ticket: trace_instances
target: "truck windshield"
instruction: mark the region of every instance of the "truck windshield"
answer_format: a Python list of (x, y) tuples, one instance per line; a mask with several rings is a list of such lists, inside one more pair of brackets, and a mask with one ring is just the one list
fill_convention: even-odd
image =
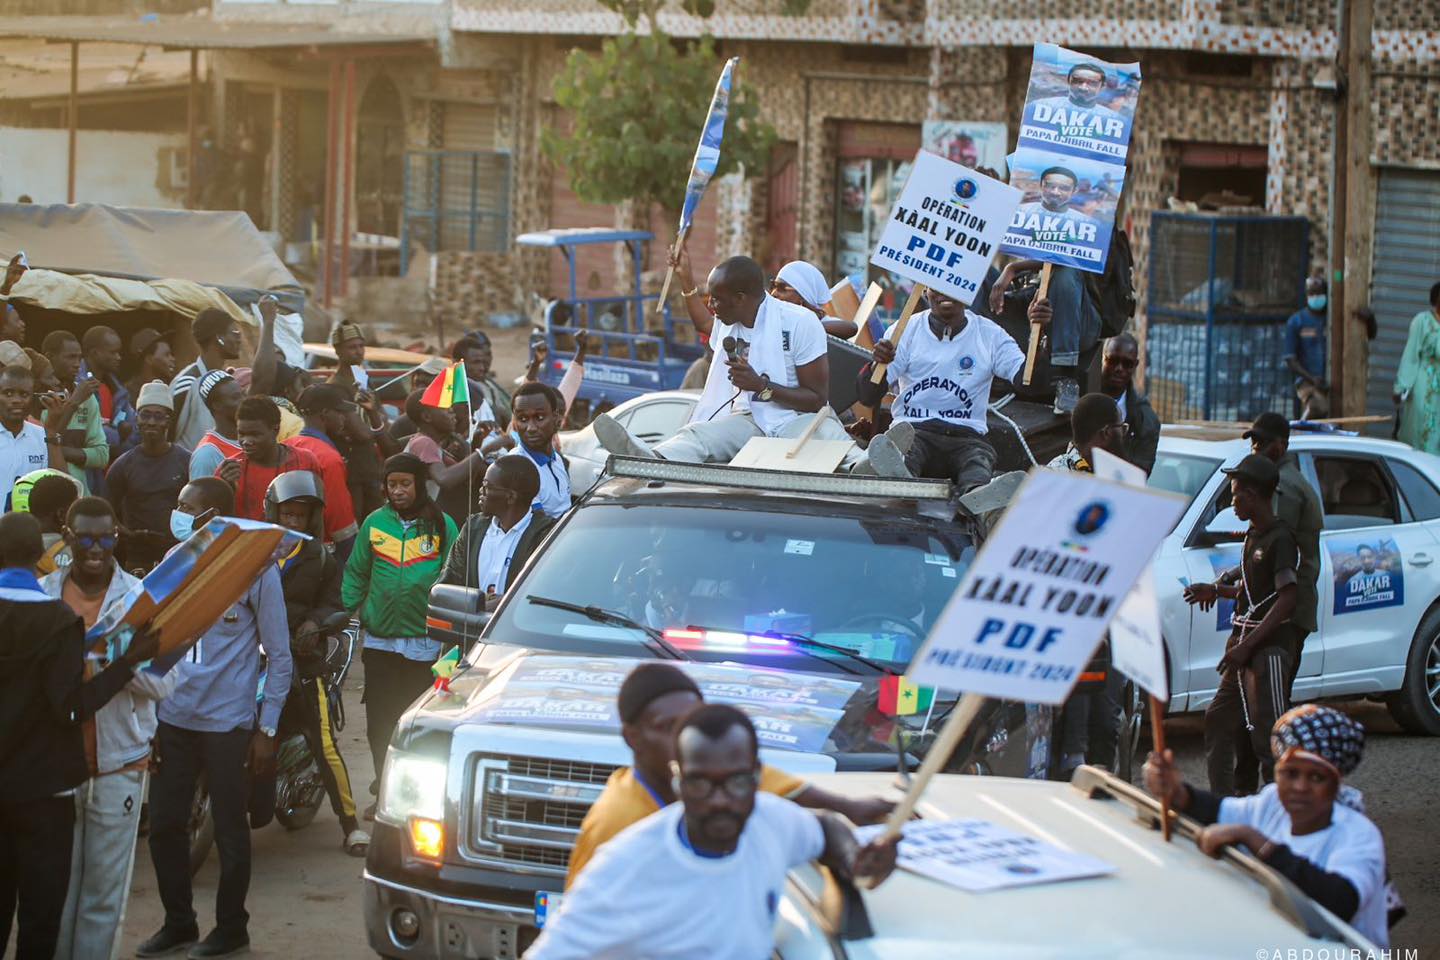
[(839, 673), (903, 672), (967, 568), (975, 548), (961, 527), (946, 529), (898, 518), (768, 512), (761, 510), (685, 506), (592, 504), (581, 509), (525, 575), (487, 635), (490, 640), (546, 650), (645, 657), (657, 647), (645, 630), (582, 614), (545, 601), (557, 601), (614, 612), (661, 633), (664, 647), (692, 660), (722, 660)]

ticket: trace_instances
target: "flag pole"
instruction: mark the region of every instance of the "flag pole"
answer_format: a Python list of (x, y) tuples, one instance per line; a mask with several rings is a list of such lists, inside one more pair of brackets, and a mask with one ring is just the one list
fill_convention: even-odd
[(665, 306), (675, 269), (675, 263), (678, 259), (688, 234), (689, 227), (687, 226), (678, 231), (674, 245), (670, 249), (669, 265), (664, 279), (657, 304), (657, 314), (663, 314)]

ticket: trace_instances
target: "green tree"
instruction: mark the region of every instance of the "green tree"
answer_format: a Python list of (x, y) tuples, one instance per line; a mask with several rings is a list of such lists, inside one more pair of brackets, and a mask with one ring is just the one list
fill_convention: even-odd
[[(619, 204), (631, 200), (648, 208), (652, 203), (678, 215), (697, 141), (723, 64), (709, 35), (694, 41), (676, 41), (662, 32), (655, 18), (667, 0), (599, 0), (605, 6), (622, 15), (631, 29), (604, 42), (598, 54), (573, 50), (554, 85), (555, 101), (570, 112), (573, 123), (567, 134), (545, 129), (541, 141), (547, 154), (568, 171), (575, 194), (592, 203)], [(732, 93), (717, 178), (739, 168), (753, 171), (762, 169), (775, 138), (774, 129), (759, 119), (758, 107), (744, 86), (742, 61)], [(714, 0), (681, 0), (682, 9), (702, 17), (713, 13)], [(809, 0), (777, 0), (784, 13), (802, 12)], [(635, 29), (643, 19), (646, 32)]]

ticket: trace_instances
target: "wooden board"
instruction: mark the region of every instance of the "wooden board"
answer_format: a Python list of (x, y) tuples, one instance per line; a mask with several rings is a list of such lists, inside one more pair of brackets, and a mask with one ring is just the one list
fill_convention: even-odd
[(825, 313), (849, 321), (854, 321), (860, 306), (860, 299), (856, 294), (853, 285), (848, 278), (844, 278), (831, 288), (831, 300), (825, 307)]
[(739, 453), (729, 463), (733, 466), (816, 473), (833, 473), (854, 445), (850, 440), (824, 440), (810, 439), (796, 450), (796, 440), (787, 438), (756, 437), (749, 440)]
[(884, 291), (879, 284), (872, 282), (853, 319), (857, 326), (857, 331), (851, 342), (857, 345), (869, 349), (874, 347), (874, 341), (868, 326), (868, 322), (876, 307)]

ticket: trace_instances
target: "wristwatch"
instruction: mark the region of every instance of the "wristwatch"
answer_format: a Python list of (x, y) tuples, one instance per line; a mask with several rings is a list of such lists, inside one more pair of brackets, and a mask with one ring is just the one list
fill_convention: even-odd
[(773, 396), (773, 388), (768, 375), (762, 375), (763, 381), (763, 388), (755, 394), (755, 399), (762, 402), (770, 402)]
[(57, 432), (55, 433), (47, 434), (46, 439), (47, 445), (63, 446), (64, 440), (63, 434)]
[(272, 739), (277, 736), (277, 729), (274, 727), (261, 726), (259, 729), (262, 734)]

